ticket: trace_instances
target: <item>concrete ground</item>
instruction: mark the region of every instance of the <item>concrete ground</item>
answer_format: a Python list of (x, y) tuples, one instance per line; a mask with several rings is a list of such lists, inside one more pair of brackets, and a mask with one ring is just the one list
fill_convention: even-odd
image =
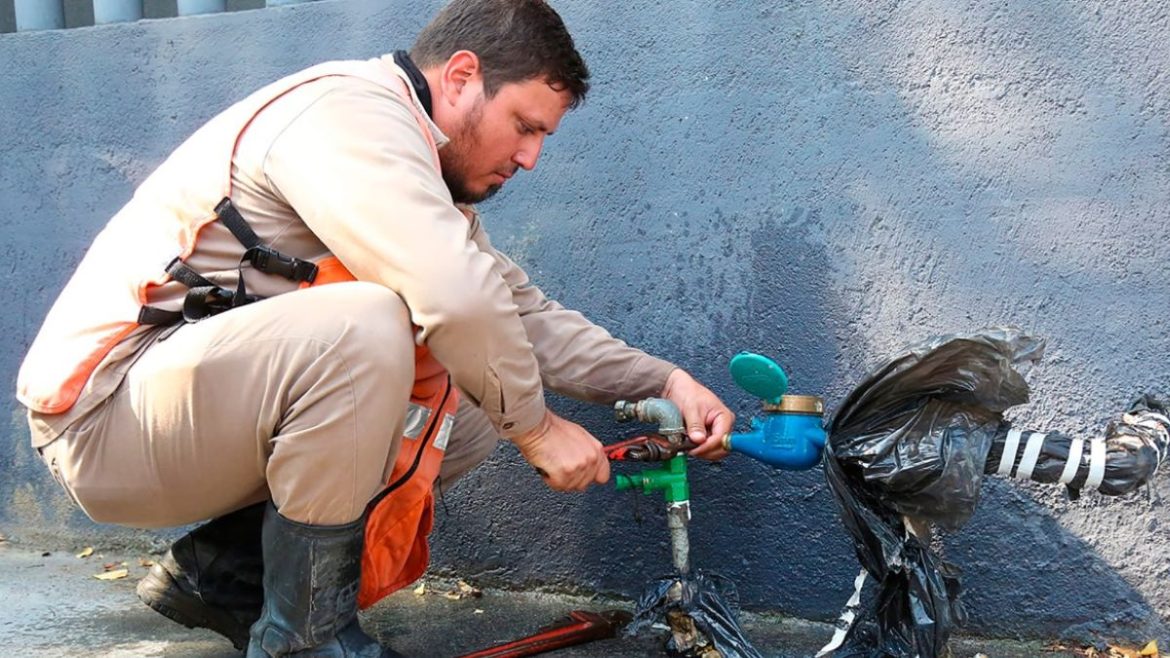
[[(52, 658), (84, 655), (121, 658), (155, 656), (227, 658), (239, 655), (228, 643), (210, 632), (185, 629), (150, 610), (135, 598), (134, 584), (145, 572), (150, 555), (97, 551), (81, 559), (74, 554), (80, 549), (48, 549), (0, 541), (0, 636), (4, 641), (3, 656)], [(524, 592), (484, 591), (482, 596), (453, 600), (443, 594), (457, 587), (451, 580), (426, 578), (427, 592), (421, 595), (409, 589), (388, 598), (363, 615), (363, 625), (371, 634), (410, 656), (429, 657), (456, 656), (529, 634), (575, 609), (600, 610), (629, 607), (631, 602)], [(764, 655), (782, 658), (811, 657), (832, 633), (830, 625), (744, 614), (743, 629)], [(1046, 651), (1041, 643), (960, 638), (952, 644), (954, 658), (984, 655), (990, 658), (1067, 658), (1077, 654)], [(580, 658), (662, 655), (662, 636), (652, 633), (640, 637), (605, 640), (550, 655)], [(109, 565), (121, 569), (123, 561), (129, 574), (118, 580), (99, 580), (93, 577)]]

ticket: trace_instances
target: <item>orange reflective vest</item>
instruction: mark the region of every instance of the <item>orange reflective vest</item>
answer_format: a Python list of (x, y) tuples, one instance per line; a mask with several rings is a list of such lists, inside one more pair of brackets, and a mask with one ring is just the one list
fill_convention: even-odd
[[(148, 290), (174, 279), (187, 283), (172, 266), (185, 260), (194, 252), (200, 229), (221, 217), (211, 210), (232, 197), (231, 166), (239, 141), (254, 118), (271, 103), (301, 85), (329, 76), (354, 76), (378, 85), (403, 96), (431, 150), (436, 171), (440, 167), (437, 148), (426, 120), (412, 100), (407, 83), (384, 66), (370, 62), (331, 62), (291, 75), (250, 96), (236, 115), (236, 139), (222, 153), (225, 172), (191, 172), (183, 194), (160, 194), (156, 188), (148, 193), (159, 220), (144, 239), (125, 241), (126, 235), (141, 229), (117, 215), (94, 242), (112, 241), (139, 246), (133, 250), (92, 249), (75, 276), (83, 285), (68, 285), (29, 350), (18, 376), (18, 399), (28, 408), (43, 414), (61, 414), (73, 407), (93, 372), (114, 346), (145, 324), (158, 324), (158, 310), (147, 306)], [(368, 508), (359, 602), (363, 609), (423, 575), (430, 559), (427, 537), (433, 525), (433, 488), (453, 426), (459, 396), (445, 371), (425, 346), (416, 346), (415, 379), (408, 407), (404, 434), (389, 482)], [(315, 275), (300, 287), (356, 280), (335, 257), (315, 263)], [(85, 285), (86, 274), (95, 271), (103, 273), (100, 303), (84, 303), (98, 296)], [(82, 317), (56, 309), (90, 308)], [(103, 254), (118, 254), (94, 263)]]
[[(427, 538), (433, 526), (434, 512), (433, 489), (452, 430), (459, 393), (450, 383), (448, 374), (424, 346), (415, 346), (415, 374), (404, 432), (396, 462), (386, 488), (371, 502), (368, 512), (358, 603), (362, 610), (421, 577), (429, 564), (429, 547)], [(335, 257), (318, 263), (319, 270), (314, 282), (301, 287), (356, 280)]]

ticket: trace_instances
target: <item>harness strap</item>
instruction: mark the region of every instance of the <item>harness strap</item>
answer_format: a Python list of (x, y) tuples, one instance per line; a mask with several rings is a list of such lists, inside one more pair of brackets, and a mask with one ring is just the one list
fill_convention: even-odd
[(235, 207), (230, 198), (226, 197), (215, 207), (216, 215), (246, 249), (244, 259), (252, 264), (254, 268), (260, 271), (281, 276), (292, 281), (312, 283), (315, 279), (318, 269), (315, 263), (286, 255), (262, 243), (257, 235)]
[(166, 272), (175, 280), (189, 288), (208, 287), (217, 287), (215, 284), (188, 266), (179, 258), (175, 258), (170, 262), (166, 268)]
[[(146, 325), (166, 325), (182, 321), (196, 322), (212, 315), (256, 301), (262, 297), (247, 294), (242, 268), (238, 270), (237, 286), (233, 291), (218, 285), (192, 269), (180, 258), (176, 257), (165, 269), (172, 279), (188, 288), (181, 311), (171, 311), (145, 306), (140, 309), (138, 323)], [(240, 265), (249, 261), (255, 269), (294, 281), (312, 283), (317, 276), (318, 268), (315, 263), (286, 255), (262, 243), (257, 235), (226, 196), (215, 208), (216, 215), (246, 249)]]
[(140, 308), (138, 319), (138, 324), (143, 325), (159, 326), (175, 324), (183, 320), (183, 311), (169, 311), (155, 307), (144, 306)]
[(234, 291), (216, 284), (192, 269), (179, 258), (174, 258), (165, 270), (172, 278), (189, 289), (184, 299), (181, 311), (167, 311), (156, 307), (144, 306), (140, 309), (138, 322), (145, 325), (166, 325), (183, 321), (191, 323), (196, 322), (212, 315), (260, 300), (259, 296), (246, 294), (241, 275)]

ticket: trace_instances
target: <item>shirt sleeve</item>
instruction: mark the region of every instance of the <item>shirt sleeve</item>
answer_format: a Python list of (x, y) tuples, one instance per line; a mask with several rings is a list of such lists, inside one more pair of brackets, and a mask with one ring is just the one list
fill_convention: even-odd
[(605, 329), (593, 323), (579, 312), (567, 309), (557, 302), (548, 298), (529, 278), (525, 271), (504, 254), (494, 249), (486, 232), (476, 215), (473, 220), (472, 238), (483, 252), (491, 256), (500, 275), (509, 287), (538, 362), (544, 386), (559, 393), (588, 402), (610, 404), (620, 399), (636, 400), (661, 395), (668, 376), (677, 366), (639, 350), (614, 337)]
[(378, 283), (401, 295), (418, 330), (417, 338), (449, 372), (454, 383), (472, 402), (484, 410), (501, 436), (513, 437), (537, 426), (545, 412), (539, 368), (512, 293), (491, 259), (470, 240), (468, 221), (455, 205), (433, 162), (432, 152), (413, 113), (396, 93), (365, 81), (354, 79), (328, 89), (287, 124), (274, 140), (264, 160), (263, 173), (270, 187), (292, 207), (308, 227), (358, 280)]

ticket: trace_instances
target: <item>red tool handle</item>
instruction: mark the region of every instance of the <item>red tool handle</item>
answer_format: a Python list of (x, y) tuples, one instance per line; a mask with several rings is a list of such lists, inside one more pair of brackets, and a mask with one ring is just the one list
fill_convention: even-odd
[(623, 611), (610, 611), (602, 614), (586, 611), (573, 611), (566, 622), (549, 628), (522, 639), (464, 655), (459, 658), (521, 658), (601, 639), (612, 638), (630, 619), (630, 614)]
[(683, 449), (678, 446), (671, 444), (667, 438), (657, 434), (638, 436), (613, 444), (605, 445), (604, 450), (609, 461), (639, 461), (646, 462), (667, 461)]

